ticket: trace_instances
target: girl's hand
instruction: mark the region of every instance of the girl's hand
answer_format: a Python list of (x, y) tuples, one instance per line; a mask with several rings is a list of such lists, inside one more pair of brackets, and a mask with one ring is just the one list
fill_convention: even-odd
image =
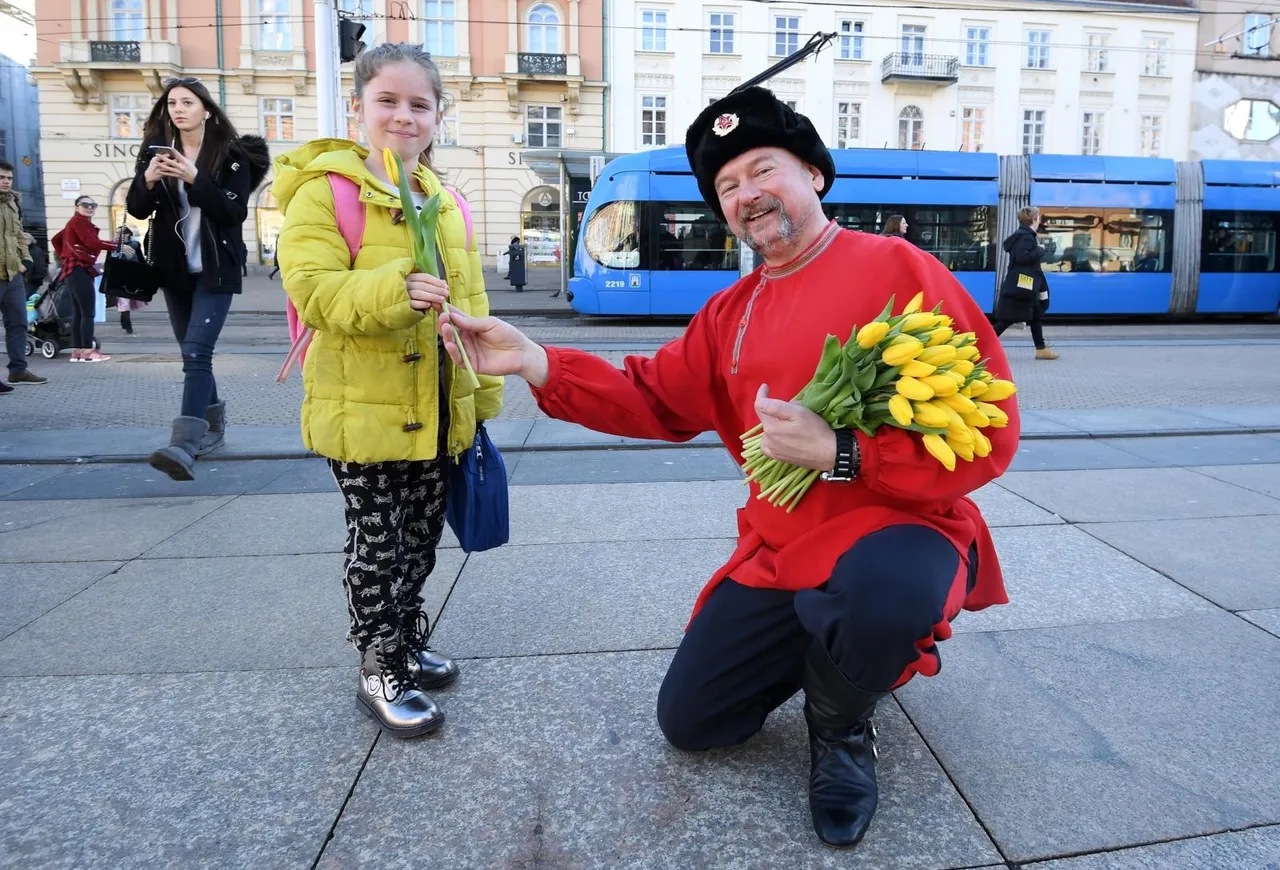
[(178, 178), (188, 184), (194, 184), (198, 171), (194, 163), (184, 155), (178, 152), (166, 152), (158, 155), (155, 159), (160, 161), (159, 171), (162, 176)]
[(406, 287), (411, 307), (422, 312), (430, 309), (441, 312), (443, 303), (449, 298), (449, 291), (447, 283), (442, 279), (423, 273), (412, 273), (406, 279)]
[(161, 163), (164, 158), (161, 154), (156, 154), (152, 158), (145, 171), (144, 175), (144, 179), (149, 189), (154, 187), (154, 185), (160, 181), (163, 175), (161, 171)]

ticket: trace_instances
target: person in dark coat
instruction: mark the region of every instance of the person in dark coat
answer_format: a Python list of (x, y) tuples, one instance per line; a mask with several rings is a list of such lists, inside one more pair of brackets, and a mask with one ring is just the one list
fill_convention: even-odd
[(1040, 211), (1034, 207), (1023, 207), (1018, 213), (1019, 227), (1003, 242), (1003, 248), (1009, 255), (1009, 268), (1000, 288), (995, 310), (994, 332), (999, 335), (1013, 323), (1024, 322), (1029, 325), (1036, 350), (1036, 358), (1044, 360), (1058, 359), (1058, 354), (1047, 347), (1043, 335), (1043, 315), (1048, 306), (1049, 290), (1041, 265), (1047, 250), (1038, 243), (1036, 232), (1040, 221)]
[(48, 276), (49, 268), (48, 258), (43, 248), (37, 244), (35, 239), (29, 232), (23, 235), (27, 242), (32, 261), (32, 265), (24, 275), (28, 286), (28, 298), (39, 290)]
[(519, 237), (513, 237), (508, 249), (509, 264), (508, 269), (508, 280), (515, 288), (516, 292), (522, 292), (527, 281), (525, 259), (525, 248), (520, 242)]

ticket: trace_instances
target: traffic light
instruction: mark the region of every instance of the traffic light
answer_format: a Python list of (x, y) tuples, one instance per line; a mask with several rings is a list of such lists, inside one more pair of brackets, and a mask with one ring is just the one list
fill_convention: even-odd
[(338, 20), (338, 45), (341, 62), (349, 62), (355, 60), (364, 49), (361, 39), (366, 29), (365, 25), (352, 19), (343, 17)]

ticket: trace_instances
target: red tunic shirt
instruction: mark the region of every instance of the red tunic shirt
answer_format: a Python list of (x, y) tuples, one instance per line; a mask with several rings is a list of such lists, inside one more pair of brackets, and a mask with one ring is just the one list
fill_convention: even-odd
[[(770, 396), (790, 399), (812, 378), (828, 332), (845, 341), (856, 328), (876, 318), (892, 294), (896, 313), (921, 289), (926, 311), (941, 302), (956, 332), (973, 331), (991, 374), (1004, 379), (1011, 375), (1000, 341), (973, 299), (939, 261), (905, 241), (842, 230), (833, 222), (818, 240), (792, 262), (778, 268), (763, 266), (713, 297), (692, 320), (683, 336), (662, 347), (652, 358), (628, 356), (619, 370), (597, 356), (574, 349), (548, 348), (549, 376), (545, 386), (533, 391), (539, 407), (550, 416), (623, 437), (684, 441), (714, 429), (740, 464), (741, 434), (760, 422), (753, 406), (760, 385), (767, 382)], [(1000, 403), (1010, 418), (1007, 428), (983, 430), (993, 444), (990, 455), (946, 469), (926, 451), (918, 434), (883, 425), (872, 438), (858, 433), (862, 470), (854, 483), (816, 482), (790, 514), (757, 498), (755, 483), (738, 515), (737, 550), (704, 587), (694, 607), (694, 615), (719, 582), (729, 576), (744, 586), (796, 590), (817, 587), (827, 580), (837, 559), (861, 537), (895, 524), (922, 524), (938, 530), (954, 544), (964, 562), (976, 542), (979, 562), (977, 580), (962, 606), (973, 611), (1008, 601), (993, 542), (979, 509), (966, 495), (1003, 474), (1013, 458), (1020, 435), (1016, 397)]]

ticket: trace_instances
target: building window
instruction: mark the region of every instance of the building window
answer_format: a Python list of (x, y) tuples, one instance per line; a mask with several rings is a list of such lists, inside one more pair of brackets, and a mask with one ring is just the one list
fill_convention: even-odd
[(923, 148), (923, 127), (924, 119), (921, 109), (913, 105), (903, 109), (899, 116), (898, 129), (898, 149), (903, 150), (919, 150)]
[(151, 110), (153, 100), (147, 95), (117, 94), (111, 96), (111, 137), (125, 139), (142, 138), (146, 120)]
[(735, 14), (714, 12), (709, 14), (709, 26), (710, 34), (709, 53), (718, 54), (734, 54), (734, 44)]
[(969, 66), (978, 66), (985, 67), (989, 65), (990, 28), (983, 26), (967, 26), (965, 42), (965, 64)]
[(839, 22), (840, 31), (839, 58), (847, 60), (864, 60), (864, 45), (865, 21), (843, 20)]
[(963, 107), (961, 111), (962, 117), (961, 150), (967, 152), (981, 152), (984, 146), (985, 132), (985, 107)]
[(783, 100), (782, 102), (790, 109), (794, 112), (799, 110), (797, 108), (798, 103), (797, 100), (791, 99), (793, 100)]
[(1051, 31), (1045, 30), (1028, 30), (1026, 34), (1027, 40), (1027, 50), (1026, 69), (1050, 69), (1050, 49)]
[(1105, 128), (1106, 112), (1097, 110), (1082, 111), (1082, 142), (1081, 151), (1082, 155), (1096, 156), (1105, 152)]
[(644, 95), (641, 99), (641, 146), (665, 146), (667, 138), (667, 97), (660, 95)]
[(1267, 100), (1249, 99), (1241, 99), (1224, 109), (1224, 119), (1223, 128), (1236, 139), (1241, 141), (1268, 142), (1280, 134), (1280, 107)]
[(785, 57), (795, 53), (799, 47), (799, 35), (800, 21), (799, 17), (775, 16), (774, 21), (774, 35), (775, 41), (773, 55)]
[(259, 0), (259, 7), (261, 23), (259, 48), (265, 51), (290, 51), (292, 47), (292, 36), (290, 18), (290, 0)]
[(1162, 137), (1163, 117), (1158, 114), (1143, 114), (1141, 118), (1140, 143), (1140, 156), (1147, 157), (1162, 157)]
[(269, 141), (295, 141), (294, 112), (294, 100), (290, 98), (262, 98), (261, 103), (262, 127), (264, 137)]
[(1044, 146), (1046, 119), (1046, 109), (1024, 109), (1022, 115), (1022, 154), (1036, 154), (1043, 153)]
[(453, 98), (446, 95), (444, 111), (437, 127), (434, 143), (440, 146), (459, 146), (459, 138), (457, 105)]
[(111, 0), (110, 12), (111, 16), (111, 38), (116, 41), (144, 41), (144, 17), (143, 0)]
[(1091, 32), (1086, 34), (1086, 68), (1088, 72), (1097, 73), (1104, 73), (1109, 72), (1109, 33)]
[(526, 107), (525, 120), (525, 139), (527, 146), (532, 148), (561, 147), (563, 111), (561, 106), (531, 105)]
[(903, 24), (901, 30), (901, 50), (904, 62), (913, 65), (923, 65), (925, 44), (926, 26), (914, 24)]
[(1144, 66), (1144, 75), (1151, 76), (1168, 76), (1168, 61), (1169, 37), (1144, 34), (1143, 41), (1145, 51)]
[(338, 11), (355, 21), (365, 25), (365, 31), (358, 41), (367, 49), (372, 46), (373, 21), (372, 0), (339, 0), (337, 7)]
[(836, 147), (840, 149), (854, 147), (860, 139), (861, 113), (861, 103), (845, 102), (836, 102)]
[(667, 12), (662, 10), (645, 9), (641, 11), (641, 50), (663, 52), (667, 51)]
[(559, 23), (558, 14), (554, 8), (545, 4), (539, 4), (529, 11), (526, 29), (526, 48), (529, 53), (560, 54)]
[(1263, 14), (1250, 14), (1245, 16), (1245, 26), (1243, 54), (1251, 56), (1265, 56), (1269, 54), (1271, 38), (1271, 17)]
[(424, 47), (427, 52), (434, 56), (452, 57), (457, 56), (456, 35), (456, 12), (454, 0), (424, 0), (423, 13)]

